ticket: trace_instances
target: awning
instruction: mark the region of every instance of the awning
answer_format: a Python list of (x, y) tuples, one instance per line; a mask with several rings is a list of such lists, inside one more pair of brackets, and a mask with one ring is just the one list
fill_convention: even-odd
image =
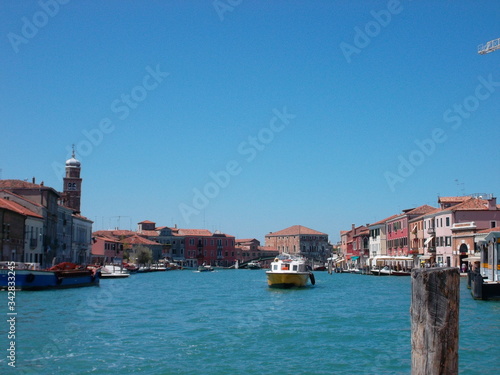
[(355, 260), (359, 258), (359, 256), (355, 256), (351, 257), (351, 260)]
[(432, 258), (432, 255), (423, 255), (418, 258), (422, 260), (427, 260)]
[(480, 256), (469, 256), (471, 257), (463, 258), (462, 261), (473, 262), (480, 262)]
[(435, 237), (432, 236), (427, 239), (426, 240), (424, 244), (425, 246), (429, 244), (428, 243)]

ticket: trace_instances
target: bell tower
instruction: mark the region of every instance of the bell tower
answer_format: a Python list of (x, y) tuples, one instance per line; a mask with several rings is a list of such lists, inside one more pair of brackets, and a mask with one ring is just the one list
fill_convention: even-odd
[(72, 209), (76, 213), (80, 213), (81, 193), (81, 188), (82, 180), (80, 177), (81, 164), (75, 157), (74, 144), (73, 146), (72, 157), (66, 161), (66, 174), (63, 180), (63, 186), (62, 201), (63, 205)]

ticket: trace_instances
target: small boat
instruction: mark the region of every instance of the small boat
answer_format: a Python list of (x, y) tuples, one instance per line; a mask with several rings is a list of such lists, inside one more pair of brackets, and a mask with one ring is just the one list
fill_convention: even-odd
[(261, 264), (257, 261), (252, 261), (248, 263), (247, 266), (248, 269), (261, 269)]
[(126, 278), (130, 276), (130, 272), (125, 268), (117, 265), (107, 265), (101, 268), (101, 278)]
[(198, 267), (198, 272), (209, 272), (214, 271), (214, 269), (213, 267), (209, 265), (203, 264)]
[(134, 264), (128, 263), (123, 263), (123, 267), (128, 270), (130, 274), (135, 273), (138, 271), (139, 267)]
[(390, 267), (390, 266), (386, 265), (385, 266), (381, 268), (379, 267), (375, 267), (371, 269), (371, 273), (374, 275), (381, 276), (385, 276), (389, 275), (396, 276), (410, 276), (411, 274), (411, 270), (395, 270)]
[(372, 274), (378, 276), (387, 276), (392, 274), (392, 271), (390, 267), (386, 265), (386, 266), (381, 267), (377, 266), (372, 268), (371, 271)]
[(307, 285), (309, 279), (314, 286), (315, 280), (313, 273), (308, 270), (304, 258), (297, 257), (282, 253), (271, 262), (271, 266), (269, 271), (266, 271), (267, 279), (269, 287), (285, 288), (296, 287), (303, 287)]
[(317, 266), (312, 270), (317, 271), (326, 271), (327, 269), (327, 267), (325, 266)]
[(0, 289), (32, 290), (59, 289), (90, 286), (98, 286), (101, 274), (100, 269), (91, 269), (68, 262), (61, 263), (45, 270), (28, 268), (23, 263), (11, 262), (3, 262), (0, 265)]
[(167, 271), (167, 267), (162, 263), (158, 263), (160, 264), (153, 264), (151, 267), (151, 271), (154, 272), (162, 272)]
[(392, 270), (392, 271), (391, 275), (396, 276), (411, 276), (411, 270), (404, 271), (402, 270)]

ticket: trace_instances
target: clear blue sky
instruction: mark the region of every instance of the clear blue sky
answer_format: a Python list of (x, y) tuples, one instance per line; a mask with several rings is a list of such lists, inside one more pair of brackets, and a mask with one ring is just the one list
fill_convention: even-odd
[[(500, 37), (500, 2), (490, 1), (150, 1), (27, 1), (5, 0), (0, 3), (0, 103), (0, 170), (3, 179), (36, 179), (62, 191), (60, 169), (75, 143), (83, 179), (82, 214), (95, 221), (95, 230), (118, 226), (135, 229), (138, 221), (151, 220), (161, 225), (218, 230), (243, 238), (253, 237), (263, 240), (264, 234), (298, 224), (328, 233), (332, 241), (338, 241), (340, 230), (376, 221), (405, 209), (423, 204), (436, 205), (437, 197), (482, 192), (500, 194), (500, 125), (500, 50), (487, 55), (477, 55), (477, 45)], [(215, 181), (213, 175), (228, 168), (229, 173)]]

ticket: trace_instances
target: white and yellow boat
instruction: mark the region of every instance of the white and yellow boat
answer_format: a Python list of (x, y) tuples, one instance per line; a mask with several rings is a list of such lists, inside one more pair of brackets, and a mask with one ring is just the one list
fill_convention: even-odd
[(302, 287), (307, 285), (308, 279), (310, 279), (312, 285), (314, 285), (315, 281), (313, 273), (308, 270), (305, 261), (305, 259), (288, 255), (289, 254), (281, 254), (272, 261), (271, 263), (270, 270), (266, 271), (268, 284), (271, 287), (283, 288), (298, 287)]

